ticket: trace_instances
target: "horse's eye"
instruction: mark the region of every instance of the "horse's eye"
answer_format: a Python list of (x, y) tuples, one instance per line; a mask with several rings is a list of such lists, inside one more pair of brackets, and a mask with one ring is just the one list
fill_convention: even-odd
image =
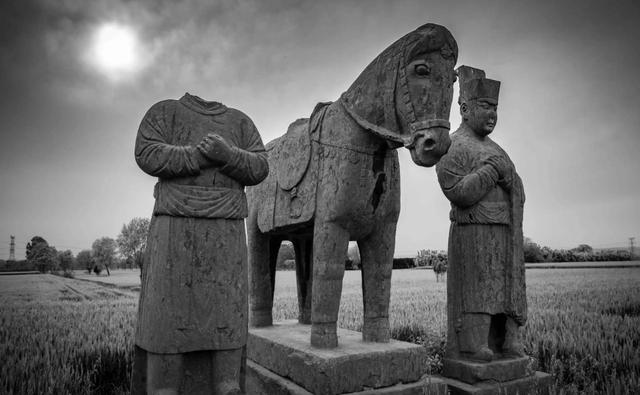
[(417, 65), (416, 65), (414, 70), (417, 75), (425, 76), (429, 74), (430, 70), (430, 68), (425, 64), (419, 64)]

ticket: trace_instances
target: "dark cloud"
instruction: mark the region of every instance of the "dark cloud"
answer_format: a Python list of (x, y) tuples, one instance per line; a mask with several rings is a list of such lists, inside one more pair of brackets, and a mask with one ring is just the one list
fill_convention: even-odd
[[(636, 231), (640, 217), (632, 202), (640, 198), (640, 186), (637, 182), (640, 111), (639, 83), (634, 73), (640, 66), (636, 40), (640, 35), (640, 3), (593, 1), (521, 2), (507, 1), (474, 2), (398, 1), (233, 1), (24, 0), (0, 2), (0, 119), (4, 120), (0, 129), (0, 212), (4, 215), (0, 234), (20, 230), (27, 239), (37, 232), (57, 244), (89, 246), (96, 237), (116, 234), (124, 220), (150, 213), (153, 180), (140, 173), (133, 160), (132, 148), (137, 126), (146, 108), (158, 100), (178, 97), (187, 91), (240, 108), (254, 119), (266, 141), (283, 133), (291, 120), (308, 115), (317, 101), (335, 100), (379, 52), (405, 33), (430, 21), (447, 26), (457, 39), (460, 50), (459, 63), (484, 68), (490, 77), (502, 80), (500, 119), (494, 138), (510, 153), (525, 181), (528, 196), (525, 232), (541, 243), (557, 246), (609, 236), (598, 228), (601, 222), (620, 229), (614, 238)], [(447, 208), (432, 171), (414, 167), (403, 155), (403, 211), (398, 232), (400, 250), (446, 246)], [(94, 29), (109, 21), (132, 27), (139, 36), (145, 68), (115, 83), (85, 61)], [(611, 219), (592, 214), (609, 206)], [(460, 121), (455, 104), (452, 110), (452, 125)], [(59, 227), (69, 221), (70, 234), (60, 232)], [(68, 220), (76, 215), (89, 220)], [(549, 227), (550, 220), (563, 224)]]

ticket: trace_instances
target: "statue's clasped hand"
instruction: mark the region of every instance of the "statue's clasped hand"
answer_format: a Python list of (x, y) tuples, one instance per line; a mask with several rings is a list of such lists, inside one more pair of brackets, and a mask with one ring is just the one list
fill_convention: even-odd
[(491, 156), (485, 160), (485, 164), (492, 166), (498, 174), (498, 184), (507, 190), (511, 189), (513, 181), (513, 168), (507, 159), (503, 157), (499, 156)]
[(230, 161), (233, 155), (233, 147), (222, 137), (214, 133), (210, 133), (197, 145), (197, 149), (208, 159), (217, 165), (223, 165)]

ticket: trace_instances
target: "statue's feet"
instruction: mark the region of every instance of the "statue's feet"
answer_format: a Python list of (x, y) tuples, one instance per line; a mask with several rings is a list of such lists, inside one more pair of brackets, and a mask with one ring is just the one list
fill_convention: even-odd
[(335, 348), (338, 346), (337, 333), (337, 328), (336, 323), (312, 323), (311, 334), (311, 346), (319, 348)]
[(388, 317), (383, 317), (381, 318), (365, 318), (364, 320), (362, 333), (363, 335), (363, 341), (368, 342), (377, 342), (384, 343), (389, 342), (390, 336), (390, 330)]
[(526, 355), (524, 349), (524, 347), (521, 342), (514, 341), (512, 342), (506, 342), (503, 346), (503, 354), (507, 356), (516, 357), (522, 357)]
[(471, 359), (472, 359), (489, 362), (493, 360), (495, 356), (493, 351), (488, 347), (484, 346), (485, 347), (481, 347), (478, 351), (471, 355)]
[(272, 312), (271, 310), (250, 310), (249, 319), (249, 327), (260, 327), (271, 326), (273, 325)]

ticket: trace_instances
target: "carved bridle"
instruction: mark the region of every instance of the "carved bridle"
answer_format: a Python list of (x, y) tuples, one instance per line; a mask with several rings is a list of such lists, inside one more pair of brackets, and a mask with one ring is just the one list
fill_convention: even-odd
[[(361, 126), (371, 131), (375, 134), (383, 138), (400, 144), (409, 149), (413, 148), (420, 137), (424, 137), (429, 129), (436, 128), (445, 128), (450, 130), (450, 121), (438, 118), (418, 121), (416, 118), (414, 106), (408, 86), (408, 81), (406, 73), (406, 51), (412, 44), (422, 38), (415, 36), (404, 41), (401, 47), (392, 55), (398, 65), (398, 69), (394, 76), (394, 87), (401, 90), (401, 96), (407, 111), (407, 115), (410, 131), (410, 135), (405, 137), (397, 135), (384, 128), (374, 124), (368, 121), (355, 112), (350, 106), (344, 104), (342, 96), (339, 100), (346, 112)], [(400, 85), (397, 84), (397, 78), (400, 78)], [(395, 90), (393, 98), (397, 97)]]

